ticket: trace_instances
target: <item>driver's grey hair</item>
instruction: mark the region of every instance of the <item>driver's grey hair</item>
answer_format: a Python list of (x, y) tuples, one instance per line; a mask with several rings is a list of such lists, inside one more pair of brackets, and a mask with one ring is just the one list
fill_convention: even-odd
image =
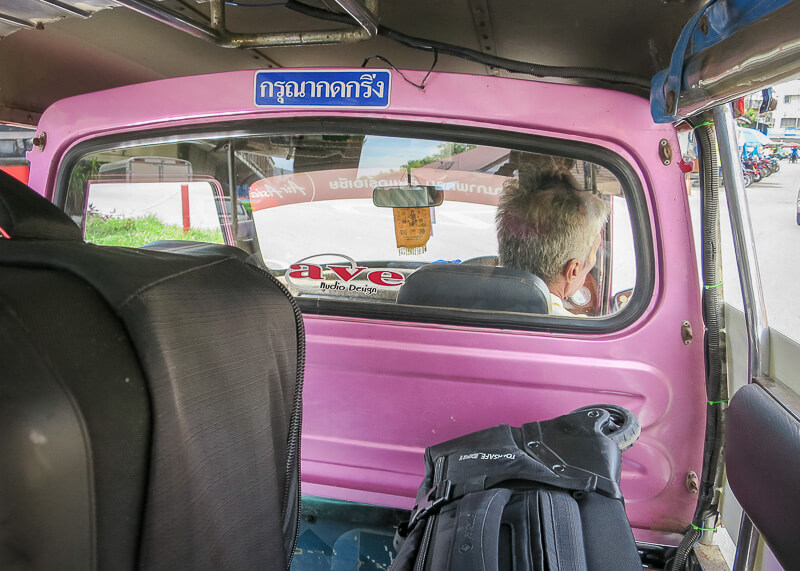
[(508, 178), (500, 198), (496, 219), (499, 247), (499, 260), (501, 265), (525, 270), (540, 277), (548, 284), (553, 283), (571, 259), (577, 259), (585, 264), (608, 216), (609, 208), (606, 202), (592, 192), (581, 189), (574, 177), (569, 173), (566, 167), (554, 165), (551, 169), (521, 171), (518, 177)]

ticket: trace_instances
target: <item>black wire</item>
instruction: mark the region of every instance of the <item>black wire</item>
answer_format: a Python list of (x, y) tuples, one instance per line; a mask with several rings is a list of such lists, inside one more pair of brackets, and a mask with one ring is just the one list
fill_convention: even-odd
[(386, 58), (384, 56), (378, 55), (371, 56), (365, 59), (361, 66), (363, 68), (373, 59), (377, 59), (385, 63), (390, 66), (390, 68), (397, 72), (406, 82), (424, 91), (426, 81), (434, 69), (438, 61), (438, 52), (434, 50), (434, 57), (432, 65), (422, 80), (420, 84), (418, 84), (412, 81), (400, 70), (395, 66)]
[[(684, 571), (690, 552), (703, 534), (697, 527), (703, 527), (706, 519), (719, 514), (714, 489), (720, 464), (720, 456), (724, 443), (724, 426), (721, 406), (708, 404), (705, 430), (703, 464), (697, 504), (692, 522), (696, 526), (687, 529), (671, 563), (666, 567), (670, 571)], [(709, 213), (713, 211), (714, 218), (718, 217), (718, 197), (711, 193), (709, 189), (718, 188), (718, 172), (716, 154), (713, 150), (716, 146), (713, 128), (704, 115), (688, 122), (695, 130), (698, 147), (704, 166), (700, 174), (701, 196), (701, 209), (704, 214), (703, 231), (703, 283), (717, 283), (716, 266), (717, 250), (713, 245), (718, 236), (716, 224), (711, 227), (705, 226), (710, 220)], [(706, 328), (705, 347), (707, 399), (712, 402), (727, 398), (727, 392), (723, 385), (719, 350), (720, 338), (720, 314), (718, 292), (716, 288), (708, 289), (703, 288), (703, 317)]]
[[(629, 84), (650, 90), (650, 81), (627, 73), (587, 67), (552, 66), (537, 64), (504, 58), (487, 54), (467, 48), (408, 35), (382, 25), (378, 29), (378, 34), (389, 39), (415, 49), (438, 52), (504, 70), (541, 77), (553, 77), (567, 79), (587, 79)], [(310, 17), (355, 26), (359, 24), (347, 14), (320, 9), (294, 0), (287, 0), (286, 7)]]

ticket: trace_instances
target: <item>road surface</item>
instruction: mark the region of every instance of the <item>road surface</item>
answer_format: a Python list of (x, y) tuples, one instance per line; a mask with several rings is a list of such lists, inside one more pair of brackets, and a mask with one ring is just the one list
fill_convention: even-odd
[[(796, 204), (800, 182), (800, 164), (791, 164), (785, 159), (781, 163), (781, 170), (746, 189), (768, 318), (770, 326), (800, 342), (800, 227), (796, 222)], [(743, 306), (724, 190), (720, 196), (721, 206), (724, 292), (725, 300), (741, 310)], [(695, 230), (695, 239), (699, 249), (699, 227), (700, 193), (696, 187), (689, 198)]]

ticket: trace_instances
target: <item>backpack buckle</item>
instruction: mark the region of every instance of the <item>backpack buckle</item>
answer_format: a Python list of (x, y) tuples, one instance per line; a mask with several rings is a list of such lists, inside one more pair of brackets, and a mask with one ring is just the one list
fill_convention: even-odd
[(409, 531), (421, 520), (426, 518), (434, 513), (444, 505), (451, 500), (453, 487), (451, 480), (443, 480), (434, 486), (425, 497), (422, 503), (415, 506), (407, 527)]

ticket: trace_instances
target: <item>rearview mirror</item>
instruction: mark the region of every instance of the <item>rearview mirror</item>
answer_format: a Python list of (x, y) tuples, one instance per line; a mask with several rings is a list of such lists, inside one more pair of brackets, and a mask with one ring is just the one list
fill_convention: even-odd
[(403, 208), (413, 208), (438, 206), (442, 204), (444, 195), (441, 188), (434, 186), (421, 186), (398, 186), (376, 187), (373, 192), (373, 201), (374, 205), (380, 207)]

